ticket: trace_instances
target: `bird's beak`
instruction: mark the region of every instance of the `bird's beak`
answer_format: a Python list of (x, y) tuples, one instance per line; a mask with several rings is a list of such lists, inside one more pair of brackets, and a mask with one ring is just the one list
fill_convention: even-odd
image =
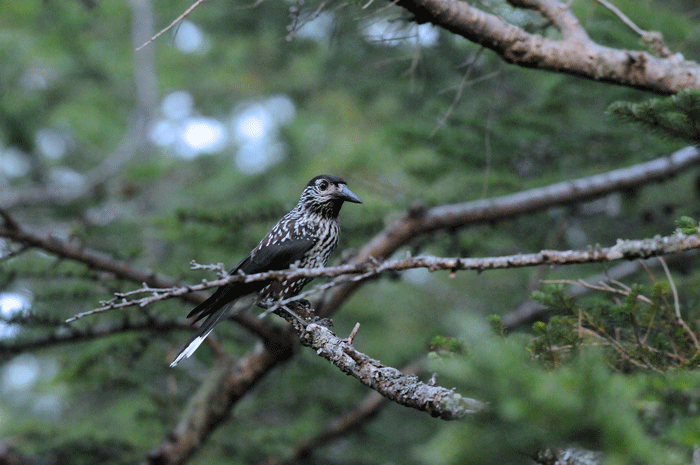
[(361, 199), (351, 191), (349, 189), (346, 184), (340, 184), (338, 192), (335, 195), (336, 198), (341, 200), (350, 202), (355, 203), (362, 203)]

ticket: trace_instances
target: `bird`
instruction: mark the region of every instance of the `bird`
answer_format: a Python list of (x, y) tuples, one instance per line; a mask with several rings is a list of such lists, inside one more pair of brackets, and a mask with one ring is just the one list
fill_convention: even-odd
[[(340, 234), (339, 213), (344, 202), (362, 203), (361, 199), (349, 189), (345, 180), (337, 176), (325, 174), (312, 178), (303, 190), (297, 205), (275, 225), (251, 252), (232, 269), (229, 274), (253, 274), (276, 270), (283, 270), (295, 266), (299, 268), (312, 268), (325, 266), (338, 243)], [(258, 306), (266, 306), (265, 302), (277, 301), (298, 295), (301, 289), (314, 278), (297, 277), (290, 279), (272, 279), (247, 283), (235, 282), (220, 286), (210, 297), (190, 311), (186, 318), (194, 317), (193, 323), (206, 318), (170, 365), (174, 368), (182, 359), (190, 357), (226, 314), (229, 308), (238, 298), (259, 292)]]

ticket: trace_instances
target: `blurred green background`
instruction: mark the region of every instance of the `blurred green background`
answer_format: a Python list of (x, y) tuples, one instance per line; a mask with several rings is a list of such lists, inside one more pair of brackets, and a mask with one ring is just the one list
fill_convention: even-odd
[[(206, 1), (171, 30), (139, 51), (134, 50), (189, 7), (189, 1), (5, 0), (0, 13), (0, 205), (26, 226), (194, 284), (209, 274), (189, 270), (189, 262), (235, 264), (296, 201), (308, 179), (323, 172), (343, 176), (365, 204), (346, 206), (341, 213), (343, 236), (336, 256), (361, 246), (418, 200), (430, 206), (491, 197), (603, 172), (668, 155), (686, 144), (610, 117), (604, 111), (617, 100), (639, 102), (654, 96), (641, 91), (508, 65), (487, 50), (438, 28), (406, 22), (404, 11), (380, 2), (264, 2)], [(599, 354), (585, 355), (558, 370), (545, 371), (526, 349), (532, 335), (527, 329), (504, 340), (487, 329), (486, 315), (508, 313), (527, 300), (543, 279), (586, 277), (614, 265), (589, 265), (551, 269), (516, 269), (455, 275), (415, 270), (365, 284), (334, 316), (336, 334), (348, 335), (356, 321), (363, 324), (355, 342), (359, 350), (396, 368), (425, 357), (436, 334), (465, 340), (466, 356), (432, 357), (427, 364), (444, 386), (493, 404), (492, 413), (473, 421), (447, 423), (391, 403), (364, 426), (315, 451), (309, 463), (368, 464), (529, 463), (528, 454), (539, 447), (572, 440), (610, 452), (610, 463), (687, 463), (700, 429), (690, 404), (697, 405), (697, 375), (693, 372), (620, 374)], [(168, 362), (191, 333), (174, 329), (167, 332), (134, 332), (82, 342), (0, 354), (0, 441), (43, 463), (140, 463), (171, 429), (211, 364), (212, 352), (204, 346), (185, 369), (169, 369)], [(678, 216), (699, 214), (696, 170), (663, 183), (612, 195), (602, 201), (557, 208), (496, 223), (420, 236), (405, 251), (446, 256), (491, 256), (614, 244), (616, 239), (671, 234)], [(317, 432), (340, 413), (351, 409), (370, 391), (303, 348), (292, 361), (271, 372), (232, 412), (233, 420), (219, 427), (190, 463), (257, 463), (287, 454), (290, 447)], [(65, 318), (92, 308), (116, 291), (133, 289), (139, 285), (105, 278), (100, 272), (33, 250), (0, 262), (0, 312), (8, 319), (21, 307), (31, 308), (26, 324), (4, 324), (0, 333), (8, 345), (53, 333)], [(614, 3), (643, 29), (661, 31), (670, 49), (692, 60), (700, 49), (699, 7), (692, 2), (619, 0)], [(593, 39), (611, 47), (644, 49), (638, 37), (598, 2), (578, 0), (571, 7)], [(696, 308), (700, 293), (693, 260), (673, 270), (684, 308)], [(221, 324), (215, 331), (231, 356), (245, 355), (257, 339), (234, 324)], [(533, 32), (553, 34), (540, 17), (494, 0), (489, 7), (508, 20)], [(182, 318), (192, 305), (171, 300), (153, 306), (150, 312), (164, 318)], [(139, 316), (139, 309), (85, 318), (75, 325), (87, 327)], [(666, 400), (669, 392), (684, 394), (677, 404)], [(652, 283), (646, 274), (628, 282)], [(655, 421), (637, 422), (646, 413)]]

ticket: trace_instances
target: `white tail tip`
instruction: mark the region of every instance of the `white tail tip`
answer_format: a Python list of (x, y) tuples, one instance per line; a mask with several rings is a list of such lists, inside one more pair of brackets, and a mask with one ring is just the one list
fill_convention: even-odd
[(170, 365), (170, 367), (174, 367), (182, 360), (191, 356), (201, 344), (204, 340), (206, 336), (199, 336), (194, 339), (188, 346), (183, 349), (180, 353)]

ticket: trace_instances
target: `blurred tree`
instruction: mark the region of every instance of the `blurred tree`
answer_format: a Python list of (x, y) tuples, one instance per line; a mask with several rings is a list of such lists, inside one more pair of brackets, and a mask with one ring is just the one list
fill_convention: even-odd
[[(683, 143), (697, 144), (697, 95), (700, 68), (692, 60), (699, 48), (696, 7), (683, 2), (514, 0), (476, 3), (448, 0), (381, 2), (199, 2), (153, 42), (148, 40), (189, 6), (149, 0), (8, 2), (0, 16), (0, 317), (0, 463), (382, 463), (563, 463), (627, 463), (689, 463), (700, 445), (697, 410), (697, 262), (698, 150)], [(343, 176), (365, 202), (359, 209), (343, 209), (340, 251), (323, 287), (309, 298), (316, 313), (333, 318), (334, 326), (291, 324), (242, 309), (178, 370), (167, 366), (192, 331), (183, 315), (204, 295), (176, 289), (216, 277), (211, 269), (186, 270), (190, 262), (235, 264), (294, 203), (308, 179), (325, 172)], [(611, 110), (643, 124), (631, 125), (603, 115), (606, 107)], [(665, 259), (619, 264), (619, 260), (679, 253)], [(607, 273), (616, 283), (588, 277), (583, 287), (571, 283), (595, 273)], [(67, 318), (100, 307), (106, 310), (65, 324)], [(674, 232), (674, 221), (683, 215), (683, 234)], [(539, 289), (544, 278), (561, 287)], [(146, 285), (149, 290), (112, 299)], [(675, 97), (648, 100), (650, 92)], [(348, 270), (364, 278), (347, 282)]]

